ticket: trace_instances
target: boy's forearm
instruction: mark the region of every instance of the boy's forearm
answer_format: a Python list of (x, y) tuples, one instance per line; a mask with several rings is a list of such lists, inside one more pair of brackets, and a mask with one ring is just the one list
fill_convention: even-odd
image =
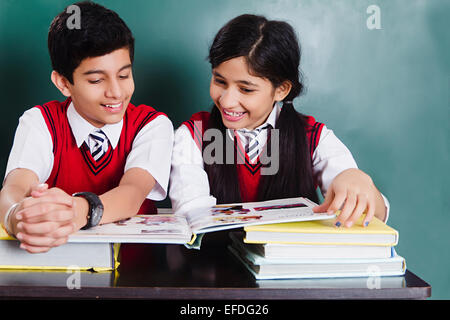
[(20, 201), (26, 197), (27, 191), (22, 189), (22, 188), (15, 186), (6, 186), (1, 190), (0, 195), (0, 214), (1, 220), (2, 222), (6, 213), (12, 205)]
[(30, 191), (32, 185), (38, 183), (38, 179), (36, 175), (31, 171), (27, 169), (17, 169), (10, 172), (4, 181), (4, 185), (0, 192), (0, 220), (2, 224), (4, 220), (5, 215), (12, 205), (21, 201), (29, 195)]
[[(145, 199), (145, 196), (142, 196), (142, 191), (136, 190), (136, 186), (121, 185), (99, 196), (104, 208), (103, 215), (100, 224), (115, 222), (134, 216), (138, 212), (140, 207)], [(82, 197), (74, 197), (76, 208), (76, 215), (73, 221), (76, 225), (76, 229), (79, 230), (87, 224), (87, 218), (89, 207), (87, 200)]]
[(145, 195), (143, 195), (141, 190), (137, 190), (135, 186), (126, 185), (124, 186), (119, 186), (100, 196), (100, 198), (104, 206), (104, 212), (103, 216), (101, 220), (101, 224), (113, 222), (128, 218), (136, 215), (145, 199)]
[[(26, 196), (27, 192), (21, 188), (16, 186), (6, 186), (1, 190), (0, 197), (0, 221), (3, 226), (5, 224), (5, 216), (12, 206), (16, 203), (20, 202)], [(7, 228), (8, 232), (15, 234), (14, 226), (16, 225), (15, 219), (14, 215), (10, 215), (8, 220), (6, 223), (9, 224), (4, 226)]]
[(134, 168), (127, 171), (120, 182), (119, 186), (101, 195), (100, 198), (104, 206), (104, 213), (100, 223), (103, 224), (117, 221), (131, 217), (136, 215), (149, 192), (152, 190), (156, 183), (155, 179), (145, 170), (137, 168)]
[[(8, 232), (15, 236), (16, 232), (16, 226), (18, 222), (15, 216), (15, 211), (16, 213), (18, 204), (14, 210), (13, 206), (19, 203), (23, 200), (30, 195), (30, 188), (23, 185), (17, 184), (10, 184), (3, 187), (0, 193), (0, 223), (6, 228)], [(12, 210), (9, 214), (7, 221), (5, 221), (5, 216), (12, 208)]]

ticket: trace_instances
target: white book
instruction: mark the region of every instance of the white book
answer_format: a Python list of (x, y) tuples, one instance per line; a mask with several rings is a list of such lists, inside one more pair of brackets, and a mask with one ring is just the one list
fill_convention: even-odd
[[(0, 286), (13, 286), (22, 285), (40, 287), (57, 286), (71, 288), (82, 288), (86, 286), (95, 287), (107, 287), (114, 286), (114, 280), (117, 273), (113, 270), (105, 272), (86, 272), (82, 271), (74, 275), (78, 270), (73, 268), (69, 268), (64, 270), (0, 270)], [(72, 275), (75, 276), (71, 278)]]
[(4, 240), (0, 242), (0, 270), (9, 269), (44, 270), (66, 270), (68, 269), (79, 270), (106, 271), (115, 269), (117, 265), (118, 246), (110, 243), (69, 243), (53, 248), (46, 252), (33, 254), (19, 248), (20, 242), (16, 240)]
[(399, 276), (385, 276), (374, 278), (376, 277), (351, 277), (325, 278), (281, 279), (259, 279), (256, 283), (259, 288), (272, 288), (276, 289), (283, 288), (287, 289), (292, 288), (298, 289), (299, 288), (317, 289), (328, 288), (374, 288), (381, 289), (406, 288), (406, 281), (404, 275)]
[(244, 243), (245, 232), (230, 232), (230, 237), (240, 245), (246, 248), (250, 251), (254, 252), (265, 258), (272, 259), (310, 259), (331, 258), (342, 258), (346, 259), (351, 258), (388, 258), (392, 256), (393, 247), (383, 246), (343, 245), (319, 245), (297, 244), (284, 244), (272, 243), (252, 244)]
[(300, 259), (293, 262), (284, 261), (282, 262), (269, 259), (265, 259), (251, 252), (243, 251), (233, 246), (229, 246), (229, 249), (238, 259), (251, 273), (257, 279), (282, 279), (305, 278), (328, 278), (351, 277), (368, 277), (397, 276), (404, 275), (406, 268), (406, 264), (404, 258), (395, 254), (393, 257), (380, 259)]

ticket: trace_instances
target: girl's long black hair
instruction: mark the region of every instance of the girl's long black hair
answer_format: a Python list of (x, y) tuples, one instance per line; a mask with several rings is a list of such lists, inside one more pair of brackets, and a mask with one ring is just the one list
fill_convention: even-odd
[[(213, 69), (228, 60), (238, 57), (245, 57), (250, 72), (256, 76), (268, 79), (275, 89), (287, 80), (291, 82), (292, 88), (284, 100), (280, 114), (275, 126), (279, 131), (279, 171), (273, 175), (262, 175), (259, 186), (258, 195), (258, 201), (302, 196), (318, 202), (313, 179), (310, 151), (306, 136), (304, 116), (295, 110), (291, 101), (303, 92), (304, 86), (301, 81), (300, 63), (301, 51), (296, 35), (293, 29), (288, 23), (280, 21), (270, 21), (261, 16), (245, 14), (234, 18), (219, 30), (210, 48), (209, 55), (209, 60)], [(211, 193), (217, 199), (217, 203), (226, 203), (241, 202), (240, 190), (236, 164), (208, 164), (204, 163), (204, 167), (208, 175)], [(208, 128), (220, 129), (224, 137), (228, 137), (219, 109), (215, 105), (211, 112)], [(203, 141), (204, 148), (211, 142)], [(224, 142), (224, 155), (226, 150)]]

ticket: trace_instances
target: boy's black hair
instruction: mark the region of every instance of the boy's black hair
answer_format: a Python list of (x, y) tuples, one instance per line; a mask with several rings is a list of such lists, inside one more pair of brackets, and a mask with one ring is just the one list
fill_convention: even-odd
[(118, 49), (127, 47), (129, 49), (130, 59), (133, 63), (134, 53), (134, 39), (130, 30), (122, 19), (115, 12), (95, 3), (86, 1), (73, 4), (79, 8), (80, 18), (79, 30), (73, 26), (73, 15), (78, 12), (65, 9), (55, 17), (50, 26), (48, 37), (48, 46), (53, 70), (64, 76), (73, 84), (73, 72), (85, 58), (101, 56), (112, 52)]
[[(281, 21), (268, 20), (262, 16), (244, 14), (233, 19), (219, 30), (210, 48), (209, 60), (213, 69), (225, 61), (238, 57), (245, 58), (251, 74), (268, 79), (275, 89), (285, 81), (290, 81), (292, 88), (283, 101), (283, 106), (274, 129), (279, 129), (279, 169), (276, 174), (262, 176), (258, 189), (258, 201), (304, 196), (318, 203), (318, 198), (315, 188), (308, 142), (306, 138), (306, 124), (304, 115), (295, 110), (291, 101), (304, 92), (304, 87), (300, 70), (301, 48), (294, 30), (288, 23)], [(216, 198), (218, 203), (229, 203), (242, 202), (237, 170), (235, 164), (209, 164), (205, 163), (204, 166), (208, 176), (211, 192)], [(208, 128), (217, 128), (226, 137), (225, 127), (219, 110), (215, 105), (211, 112)], [(202, 147), (206, 148), (211, 142), (205, 140)], [(224, 143), (223, 155), (228, 151)]]

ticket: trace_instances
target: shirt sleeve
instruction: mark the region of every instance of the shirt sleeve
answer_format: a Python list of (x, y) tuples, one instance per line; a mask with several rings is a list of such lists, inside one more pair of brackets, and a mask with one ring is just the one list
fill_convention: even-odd
[[(338, 174), (347, 169), (354, 168), (358, 168), (356, 163), (350, 151), (336, 136), (333, 131), (324, 126), (322, 130), (319, 142), (313, 154), (313, 175), (319, 186), (323, 195), (325, 195), (331, 183)], [(389, 202), (386, 197), (382, 194), (386, 208), (386, 218), (384, 222), (387, 222), (388, 216), (389, 216), (390, 206)]]
[(159, 201), (165, 199), (167, 194), (170, 170), (170, 166), (173, 144), (173, 126), (171, 121), (165, 116), (159, 116), (147, 124), (141, 129), (134, 139), (131, 152), (128, 155), (125, 166), (125, 172), (129, 169), (137, 167), (145, 170), (149, 172), (155, 180), (156, 184), (147, 196), (148, 199)]
[(22, 168), (28, 169), (34, 172), (38, 176), (39, 182), (43, 183), (48, 180), (52, 170), (54, 160), (53, 151), (53, 142), (44, 119), (41, 112), (38, 108), (31, 108), (20, 117), (18, 126), (16, 130), (12, 148), (9, 156), (5, 173), (5, 179), (9, 173), (15, 169)]
[(174, 138), (174, 145), (172, 157), (172, 169), (170, 179), (170, 188), (169, 195), (174, 213), (179, 214), (185, 214), (194, 208), (209, 207), (216, 205), (216, 198), (210, 195), (210, 191), (208, 177), (203, 165), (203, 159), (201, 151), (197, 146), (192, 137), (187, 127), (183, 125), (176, 130)]

